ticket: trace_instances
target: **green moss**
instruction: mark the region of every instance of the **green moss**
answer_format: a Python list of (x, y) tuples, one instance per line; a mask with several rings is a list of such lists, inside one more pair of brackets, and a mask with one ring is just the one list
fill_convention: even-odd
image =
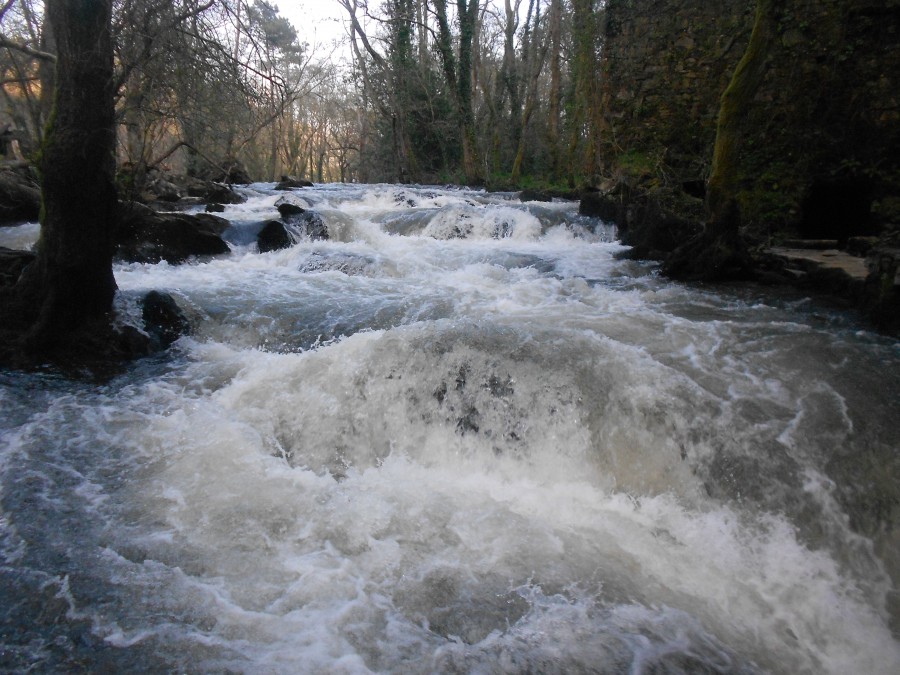
[(651, 176), (655, 174), (660, 164), (660, 159), (649, 154), (636, 149), (630, 149), (614, 159), (616, 169), (622, 174), (634, 177), (644, 177)]

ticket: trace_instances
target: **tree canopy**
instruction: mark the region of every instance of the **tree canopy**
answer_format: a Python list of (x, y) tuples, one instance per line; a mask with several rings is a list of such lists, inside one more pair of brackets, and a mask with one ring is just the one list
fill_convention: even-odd
[[(597, 130), (590, 120), (591, 74), (597, 71), (603, 2), (583, 0), (336, 0), (345, 15), (345, 45), (352, 62), (346, 66), (332, 60), (333, 53), (304, 42), (305, 26), (292, 26), (274, 3), (263, 0), (117, 0), (112, 4), (113, 79), (121, 188), (139, 184), (151, 170), (166, 168), (204, 175), (225, 176), (237, 162), (257, 180), (274, 180), (286, 173), (314, 180), (501, 182), (587, 180), (594, 169), (590, 148)], [(5, 118), (25, 136), (26, 151), (37, 152), (49, 114), (56, 46), (39, 0), (7, 0), (3, 5), (0, 50)]]

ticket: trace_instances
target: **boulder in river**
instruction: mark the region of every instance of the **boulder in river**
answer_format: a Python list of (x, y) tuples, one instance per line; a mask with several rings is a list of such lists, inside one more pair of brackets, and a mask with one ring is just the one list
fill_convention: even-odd
[(219, 183), (232, 184), (249, 184), (253, 181), (246, 168), (240, 161), (232, 158), (228, 158), (219, 166), (206, 165), (195, 171), (193, 175), (198, 178)]
[(313, 183), (309, 181), (288, 176), (282, 176), (280, 181), (276, 184), (275, 189), (278, 190), (287, 190), (300, 188), (313, 187)]
[(221, 183), (193, 178), (185, 178), (185, 187), (188, 195), (194, 197), (199, 197), (208, 203), (229, 204), (238, 204), (246, 202), (246, 198), (236, 192), (229, 186)]
[(190, 333), (190, 323), (173, 298), (170, 294), (153, 290), (149, 292), (142, 300), (142, 317), (145, 330), (150, 337), (154, 347), (166, 348), (181, 336)]
[(305, 211), (303, 213), (289, 216), (284, 218), (285, 223), (299, 234), (314, 240), (329, 240), (329, 235), (328, 228), (321, 216), (317, 213), (313, 211)]
[(298, 235), (308, 237), (315, 240), (325, 240), (329, 239), (328, 229), (322, 217), (318, 213), (306, 209), (295, 203), (285, 200), (279, 200), (276, 205), (284, 223), (295, 230)]
[(265, 223), (257, 238), (257, 244), (259, 252), (262, 253), (289, 248), (294, 243), (284, 224), (280, 221), (276, 220), (270, 220)]
[(120, 203), (115, 241), (115, 257), (119, 260), (130, 262), (156, 263), (164, 260), (172, 264), (182, 263), (189, 258), (227, 254), (230, 250), (221, 235), (229, 225), (227, 220), (210, 214), (158, 213), (140, 203)]
[(299, 205), (285, 200), (279, 200), (275, 205), (283, 219), (284, 218), (288, 218), (305, 213), (307, 210)]

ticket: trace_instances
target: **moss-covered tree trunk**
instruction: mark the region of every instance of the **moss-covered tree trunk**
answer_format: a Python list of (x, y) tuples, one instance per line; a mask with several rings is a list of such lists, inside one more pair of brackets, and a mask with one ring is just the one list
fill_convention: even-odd
[(703, 233), (670, 254), (663, 267), (665, 273), (676, 278), (714, 280), (750, 277), (753, 264), (741, 240), (740, 229), (742, 220), (739, 196), (744, 178), (742, 156), (752, 138), (753, 129), (747, 126), (748, 112), (755, 103), (754, 99), (763, 79), (775, 32), (775, 14), (780, 3), (775, 0), (758, 0), (753, 30), (746, 50), (734, 73), (729, 85), (723, 94), (719, 115), (711, 175), (707, 186), (707, 220)]
[(47, 15), (57, 42), (57, 68), (54, 106), (40, 158), (40, 168), (43, 199), (40, 236), (36, 261), (20, 281), (20, 289), (39, 313), (28, 335), (28, 347), (39, 350), (53, 345), (91, 321), (104, 319), (111, 310), (116, 286), (112, 270), (112, 235), (117, 198), (114, 181), (115, 163), (114, 157), (115, 143), (113, 75), (113, 52), (110, 32), (111, 0), (47, 0)]
[(755, 23), (747, 49), (737, 67), (730, 83), (722, 97), (713, 156), (712, 169), (707, 190), (708, 234), (730, 236), (736, 234), (740, 224), (740, 207), (736, 199), (742, 183), (741, 153), (748, 140), (744, 122), (764, 76), (766, 62), (775, 32), (775, 0), (758, 0)]

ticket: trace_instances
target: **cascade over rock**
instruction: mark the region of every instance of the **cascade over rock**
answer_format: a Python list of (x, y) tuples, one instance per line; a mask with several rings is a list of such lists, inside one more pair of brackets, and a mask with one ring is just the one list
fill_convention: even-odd
[(321, 240), (329, 239), (329, 234), (327, 226), (322, 218), (318, 213), (306, 209), (287, 199), (281, 199), (276, 202), (276, 206), (286, 226), (295, 230), (298, 235)]

